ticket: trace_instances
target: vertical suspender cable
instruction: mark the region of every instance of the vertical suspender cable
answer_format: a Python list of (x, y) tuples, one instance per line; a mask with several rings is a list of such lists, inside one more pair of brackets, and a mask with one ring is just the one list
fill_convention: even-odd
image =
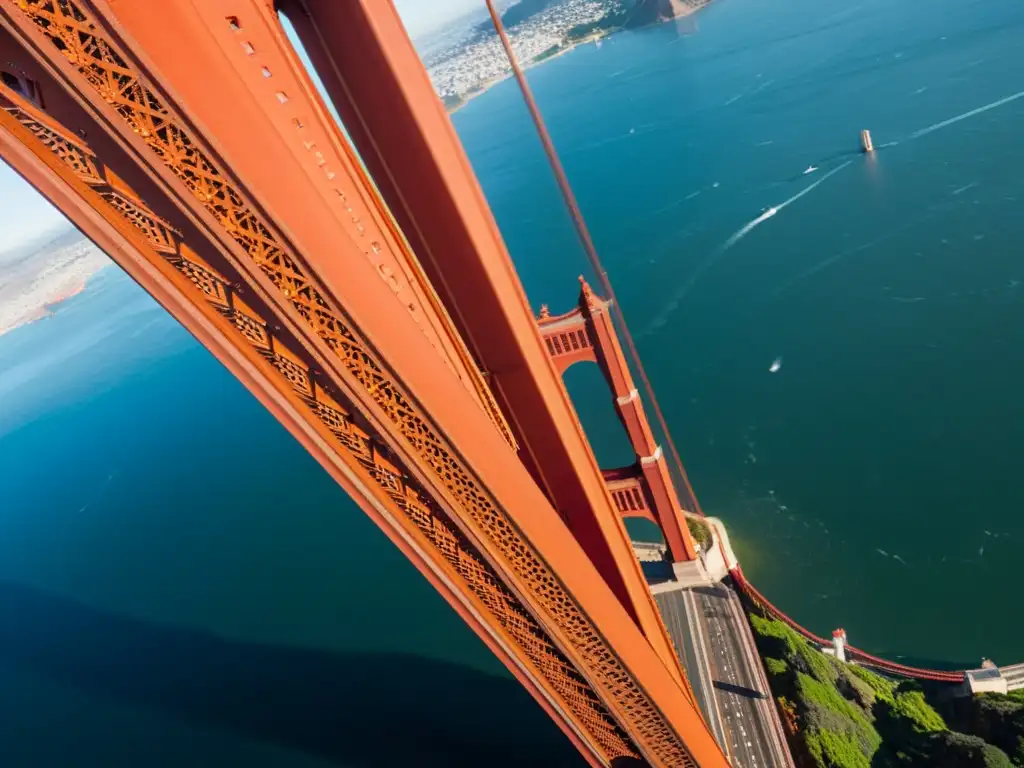
[[(689, 511), (704, 514), (695, 495), (668, 427), (625, 320), (624, 315), (609, 278), (599, 257), (572, 190), (524, 74), (513, 51), (510, 40), (491, 0), (485, 0), (492, 19), (528, 108), (579, 238), (593, 269), (597, 275), (603, 292), (611, 302), (613, 314), (633, 364), (651, 404), (676, 468), (684, 484), (684, 491)], [(895, 665), (851, 647), (850, 650), (881, 667), (902, 675), (921, 678), (960, 681), (965, 673), (961, 672), (949, 673)], [(828, 644), (825, 640), (813, 635), (769, 603), (745, 580), (737, 569), (738, 578), (746, 589), (751, 590), (769, 606), (769, 612), (797, 629), (803, 634), (822, 644)], [(725, 561), (724, 547), (721, 553)]]
[(686, 497), (684, 505), (689, 511), (703, 514), (669, 430), (665, 419), (628, 328), (620, 303), (617, 298), (607, 273), (599, 257), (571, 187), (535, 100), (513, 50), (511, 43), (492, 1), (486, 0), (486, 4), (534, 123), (583, 248), (600, 283), (602, 292), (611, 303), (613, 314), (627, 348), (628, 353), (650, 403), (669, 449), (675, 467), (684, 485), (683, 491)]

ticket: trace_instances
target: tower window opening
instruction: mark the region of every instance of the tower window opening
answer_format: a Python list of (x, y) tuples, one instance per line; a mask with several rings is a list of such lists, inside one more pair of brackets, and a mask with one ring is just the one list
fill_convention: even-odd
[(28, 78), (19, 76), (6, 71), (0, 71), (0, 81), (11, 90), (23, 97), (37, 106), (42, 107), (42, 102), (40, 90), (37, 84), (32, 80)]

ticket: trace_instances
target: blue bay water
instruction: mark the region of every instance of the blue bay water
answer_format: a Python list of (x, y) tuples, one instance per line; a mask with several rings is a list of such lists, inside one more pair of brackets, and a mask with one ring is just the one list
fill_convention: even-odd
[[(948, 123), (1024, 91), (1024, 9), (1012, 0), (904, 2), (722, 0), (686, 24), (619, 34), (529, 70), (534, 87), (704, 506), (727, 521), (748, 575), (783, 609), (819, 633), (844, 625), (853, 643), (875, 652), (947, 662), (1024, 661), (1023, 619), (1013, 613), (1014, 562), (1024, 531), (1018, 508), (1023, 418), (1024, 265), (1020, 259), (1024, 97)], [(51, 317), (0, 337), (0, 742), (11, 765), (358, 765), (571, 763), (565, 741), (406, 562), (242, 388), (125, 277), (107, 269)], [(566, 310), (586, 268), (515, 85), (506, 80), (453, 116), (534, 305)], [(567, 377), (580, 414), (605, 467), (630, 460), (596, 370), (577, 366)], [(862, 127), (883, 147), (872, 159), (856, 153)], [(773, 205), (779, 212), (746, 230)]]
[[(1024, 316), (1021, 201), (1024, 197), (1024, 51), (1024, 7), (1014, 2), (864, 3), (737, 1), (717, 3), (699, 15), (697, 31), (667, 25), (611, 38), (529, 71), (530, 80), (594, 235), (705, 511), (726, 519), (748, 576), (783, 609), (820, 634), (843, 625), (854, 643), (880, 653), (954, 663), (977, 663), (984, 654), (1004, 663), (1024, 657), (1024, 621), (1006, 598), (1024, 528), (1020, 512)], [(505, 81), (454, 116), (532, 300), (562, 312), (576, 297), (575, 275), (588, 272), (514, 82)], [(572, 369), (567, 382), (604, 466), (629, 460), (597, 373)], [(872, 158), (858, 154), (860, 130), (867, 128), (881, 148)], [(776, 356), (784, 360), (778, 374), (767, 371)]]
[(50, 317), (0, 337), (0, 752), (4, 766), (330, 766), (572, 764), (577, 758), (563, 736), (419, 575), (321, 469), (231, 376), (117, 268), (107, 268)]

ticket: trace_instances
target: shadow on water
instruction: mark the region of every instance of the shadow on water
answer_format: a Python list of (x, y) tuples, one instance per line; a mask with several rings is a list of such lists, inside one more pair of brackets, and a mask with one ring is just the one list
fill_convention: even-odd
[(515, 681), (439, 660), (401, 654), (342, 653), (245, 643), (191, 630), (155, 624), (104, 612), (25, 586), (0, 581), (0, 653), (6, 661), (60, 684), (136, 707), (159, 711), (189, 722), (218, 728), (252, 739), (274, 742), (319, 758), (354, 766), (435, 765), (580, 765), (575, 750)]

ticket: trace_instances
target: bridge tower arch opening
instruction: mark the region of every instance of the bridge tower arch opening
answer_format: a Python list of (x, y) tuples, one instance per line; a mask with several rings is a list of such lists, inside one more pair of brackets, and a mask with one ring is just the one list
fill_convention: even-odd
[(686, 511), (680, 502), (662, 447), (656, 441), (617, 335), (610, 310), (611, 302), (597, 295), (581, 275), (579, 299), (575, 308), (561, 315), (552, 315), (547, 306), (542, 307), (537, 323), (546, 349), (557, 373), (565, 379), (568, 369), (580, 362), (594, 362), (598, 367), (609, 390), (616, 413), (628, 440), (633, 460), (624, 466), (602, 469), (602, 476), (618, 512), (626, 519), (637, 518), (653, 523), (660, 531), (673, 563), (689, 563), (697, 560), (696, 545), (686, 523)]
[(598, 366), (585, 359), (569, 365), (562, 373), (562, 379), (578, 419), (580, 428), (590, 444), (600, 466), (616, 468), (602, 471), (615, 508), (622, 518), (630, 539), (635, 542), (665, 544), (664, 536), (653, 512), (653, 503), (641, 484), (633, 480), (635, 473), (632, 469), (636, 461), (636, 453), (627, 433), (623, 428), (613, 398), (609, 398), (607, 381)]
[(581, 362), (571, 365), (562, 372), (562, 379), (568, 393), (582, 430), (591, 446), (601, 467), (616, 467), (632, 464), (635, 459), (635, 452), (627, 434), (621, 427), (613, 400), (609, 398), (606, 380), (596, 365)]
[[(612, 494), (579, 429), (478, 183), (391, 3), (287, 0), (290, 17), (348, 130), (343, 141), (278, 25), (277, 9), (256, 0), (169, 0), (156, 4), (138, 0), (0, 1), (0, 48), (42, 86), (44, 109), (11, 84), (0, 87), (0, 155), (62, 211), (223, 363), (357, 502), (550, 715), (591, 765), (610, 765), (626, 756), (653, 765), (725, 766), (725, 758), (699, 712), (612, 501)], [(636, 452), (648, 465), (657, 469), (660, 454)]]

